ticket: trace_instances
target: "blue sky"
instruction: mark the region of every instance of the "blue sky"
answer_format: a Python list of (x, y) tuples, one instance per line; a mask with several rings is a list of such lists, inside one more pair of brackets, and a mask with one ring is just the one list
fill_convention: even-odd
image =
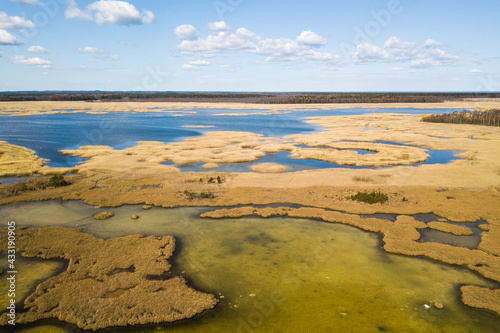
[(82, 0), (2, 0), (0, 7), (0, 91), (35, 90), (126, 90), (161, 91), (500, 91), (500, 30), (497, 23), (500, 4), (498, 0), (467, 1), (461, 0), (355, 0), (351, 1), (239, 0), (144, 1)]

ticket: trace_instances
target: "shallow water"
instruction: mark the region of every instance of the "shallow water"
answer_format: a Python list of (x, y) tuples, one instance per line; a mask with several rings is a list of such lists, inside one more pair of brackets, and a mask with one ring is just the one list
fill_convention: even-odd
[(426, 229), (422, 230), (418, 230), (421, 236), (418, 242), (437, 242), (455, 246), (465, 247), (471, 249), (477, 249), (480, 243), (481, 239), (479, 234), (475, 235), (465, 236), (459, 236), (444, 232), (436, 230), (430, 229)]
[[(34, 259), (23, 258), (22, 256), (17, 256), (15, 262), (17, 267), (16, 282), (16, 288), (15, 293), (16, 299), (25, 299), (35, 288), (38, 283), (62, 271), (66, 266), (65, 261), (51, 260), (50, 261), (36, 258)], [(0, 309), (5, 309), (9, 304), (11, 298), (8, 296), (9, 292), (9, 284), (5, 283), (7, 276), (8, 267), (7, 254), (4, 253), (0, 255), (0, 268), (4, 270), (1, 276), (2, 280), (0, 284)]]
[[(445, 164), (451, 162), (451, 161), (461, 159), (455, 156), (461, 151), (436, 150), (431, 149), (423, 147), (418, 147), (426, 150), (429, 157), (426, 161), (422, 163), (416, 164), (413, 166), (418, 166), (424, 164)], [(375, 143), (379, 143), (396, 145), (403, 146), (413, 146), (404, 143), (389, 141), (375, 141)]]
[[(312, 159), (299, 159), (291, 158), (289, 152), (283, 151), (273, 154), (267, 154), (263, 157), (253, 162), (247, 163), (221, 163), (219, 168), (211, 169), (220, 172), (251, 172), (250, 167), (257, 164), (266, 163), (276, 163), (285, 165), (289, 168), (288, 171), (292, 172), (306, 170), (333, 168), (344, 168), (348, 166), (340, 166), (340, 165), (324, 161)], [(161, 164), (174, 166), (185, 172), (207, 172), (207, 170), (203, 168), (204, 163), (189, 164), (183, 165), (177, 165), (172, 162), (165, 162)], [(363, 168), (354, 166), (349, 169), (359, 169)]]
[[(479, 226), (488, 222), (481, 219), (475, 222), (463, 222), (443, 221), (449, 224), (465, 227), (471, 230), (473, 234), (466, 236), (458, 236), (453, 234), (431, 229), (426, 229), (418, 230), (421, 236), (418, 242), (437, 242), (455, 246), (465, 247), (471, 249), (477, 249), (481, 241), (481, 235), (483, 231), (479, 227)], [(413, 216), (415, 219), (426, 223), (443, 220), (433, 214), (422, 214)]]
[[(221, 163), (219, 168), (210, 169), (220, 172), (251, 172), (250, 167), (257, 164), (266, 163), (276, 163), (285, 165), (289, 168), (286, 172), (291, 172), (307, 170), (334, 168), (365, 169), (379, 169), (372, 167), (349, 166), (313, 159), (297, 159), (290, 157), (290, 152), (283, 151), (273, 154), (267, 154), (263, 157), (253, 162), (247, 163)], [(424, 164), (445, 164), (460, 159), (454, 155), (459, 152), (456, 151), (445, 151), (433, 150), (426, 148), (422, 148), (426, 150), (429, 157), (425, 162), (412, 165), (417, 166)], [(169, 161), (161, 163), (163, 164), (177, 167), (184, 172), (208, 172), (203, 167), (204, 163), (199, 163), (179, 165)], [(374, 154), (365, 150), (356, 150), (359, 155)]]
[[(216, 308), (191, 319), (175, 323), (106, 330), (106, 332), (312, 332), (497, 332), (500, 318), (485, 311), (474, 310), (460, 303), (459, 285), (472, 284), (494, 287), (499, 285), (488, 281), (468, 270), (422, 259), (389, 254), (382, 250), (379, 236), (348, 226), (303, 219), (281, 218), (202, 219), (197, 216), (207, 208), (179, 208), (173, 209), (155, 208), (145, 211), (139, 206), (126, 206), (110, 209), (116, 214), (112, 219), (97, 222), (91, 217), (101, 210), (76, 202), (51, 201), (43, 203), (28, 203), (0, 207), (0, 221), (15, 220), (18, 226), (60, 225), (70, 227), (81, 227), (84, 231), (106, 238), (138, 233), (149, 235), (174, 235), (178, 241), (172, 262), (174, 274), (185, 276), (194, 288), (222, 297)], [(72, 327), (54, 320), (22, 326), (20, 332), (62, 332)], [(32, 281), (41, 277), (32, 270), (24, 270), (23, 277), (31, 289)], [(445, 310), (425, 309), (422, 305), (437, 302), (445, 304)], [(141, 218), (136, 221), (129, 217), (137, 213)]]
[(10, 184), (19, 182), (24, 181), (25, 181), (31, 177), (0, 177), (0, 184)]

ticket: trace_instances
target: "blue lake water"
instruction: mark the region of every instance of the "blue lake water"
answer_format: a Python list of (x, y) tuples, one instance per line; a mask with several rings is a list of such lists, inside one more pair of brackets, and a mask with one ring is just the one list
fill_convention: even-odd
[[(310, 133), (321, 130), (320, 126), (306, 123), (308, 117), (339, 115), (357, 115), (375, 113), (408, 113), (412, 114), (433, 113), (446, 113), (454, 111), (450, 109), (374, 109), (352, 108), (348, 109), (305, 111), (297, 111), (275, 115), (223, 116), (215, 116), (222, 113), (259, 113), (263, 110), (197, 109), (189, 110), (197, 113), (166, 113), (150, 112), (146, 113), (126, 112), (114, 112), (106, 114), (88, 114), (84, 113), (68, 114), (52, 114), (14, 117), (7, 115), (0, 115), (0, 140), (32, 149), (42, 158), (49, 160), (47, 164), (54, 167), (70, 167), (82, 162), (82, 158), (63, 155), (59, 151), (63, 149), (76, 149), (85, 145), (107, 145), (117, 149), (123, 149), (135, 145), (137, 141), (160, 141), (165, 143), (179, 141), (192, 137), (200, 136), (209, 131), (249, 131), (271, 137), (281, 137), (292, 134)], [(270, 162), (291, 164), (294, 170), (317, 168), (336, 167), (332, 163), (310, 160), (295, 160), (288, 157), (288, 153), (283, 152), (276, 154), (272, 154), (260, 159), (257, 163)], [(454, 159), (453, 152), (430, 152), (431, 157), (440, 155), (439, 159), (431, 163), (445, 163)], [(243, 165), (232, 165), (227, 171), (247, 171), (248, 164)], [(188, 126), (214, 126), (211, 128), (190, 128)], [(185, 166), (184, 168), (198, 169), (199, 166)], [(359, 151), (363, 154), (368, 152)]]

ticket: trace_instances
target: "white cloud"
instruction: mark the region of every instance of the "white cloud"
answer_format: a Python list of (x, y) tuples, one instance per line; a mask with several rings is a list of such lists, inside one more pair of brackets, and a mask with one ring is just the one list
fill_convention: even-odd
[(18, 16), (8, 16), (5, 12), (1, 11), (0, 12), (0, 29), (17, 29), (19, 30), (25, 28), (34, 28), (36, 27), (34, 23), (32, 21), (22, 18)]
[(49, 50), (41, 46), (32, 46), (27, 49), (28, 53), (29, 52), (37, 54), (44, 54), (49, 53)]
[(445, 51), (438, 49), (437, 49), (429, 52), (430, 55), (434, 57), (438, 60), (444, 61), (446, 62), (450, 61), (451, 62), (458, 60), (459, 57), (455, 55), (448, 53)]
[(191, 70), (200, 69), (195, 67), (195, 66), (189, 64), (185, 64), (181, 67), (185, 70)]
[(151, 11), (144, 10), (143, 12), (143, 16), (141, 20), (142, 23), (146, 24), (150, 24), (155, 22), (156, 20), (156, 18), (153, 12)]
[(181, 25), (177, 27), (176, 27), (174, 31), (177, 37), (182, 40), (186, 40), (190, 41), (198, 39), (197, 32), (196, 28), (195, 27), (191, 25), (185, 24), (186, 25)]
[(381, 48), (366, 42), (362, 40), (362, 43), (357, 46), (356, 51), (352, 54), (352, 58), (353, 62), (358, 63), (383, 62), (390, 61), (391, 58), (389, 52)]
[[(191, 54), (196, 53), (200, 56), (205, 57), (210, 57), (217, 53), (221, 53), (239, 51), (266, 56), (266, 61), (271, 62), (275, 62), (296, 61), (300, 59), (328, 62), (331, 64), (341, 63), (342, 57), (326, 53), (322, 53), (312, 49), (327, 42), (324, 38), (317, 34), (311, 31), (305, 31), (294, 40), (286, 38), (270, 39), (272, 38), (263, 38), (245, 28), (239, 28), (235, 32), (231, 32), (224, 21), (209, 23), (209, 29), (213, 32), (204, 39), (198, 38), (185, 39), (176, 47), (184, 54)], [(184, 31), (192, 32), (196, 30), (193, 26), (185, 25), (176, 28), (176, 33), (180, 38)], [(189, 63), (186, 69), (194, 69)]]
[(230, 27), (224, 22), (226, 21), (221, 21), (217, 22), (213, 22), (208, 24), (208, 28), (213, 32), (228, 31), (230, 30)]
[(87, 9), (94, 14), (94, 19), (98, 25), (102, 25), (106, 23), (118, 24), (122, 24), (126, 25), (133, 24), (152, 23), (154, 20), (154, 14), (149, 11), (144, 13), (143, 18), (137, 9), (130, 3), (123, 1), (108, 1), (100, 0), (87, 6)]
[(106, 60), (111, 61), (117, 61), (121, 59), (122, 58), (118, 55), (112, 55), (114, 56), (110, 56), (106, 58)]
[[(174, 31), (182, 41), (177, 47), (184, 55), (196, 55), (203, 58), (214, 57), (217, 53), (242, 52), (264, 56), (267, 62), (313, 61), (322, 62), (334, 68), (347, 63), (344, 57), (326, 52), (321, 52), (316, 49), (326, 43), (326, 39), (318, 34), (308, 30), (304, 31), (294, 39), (282, 38), (264, 38), (244, 28), (239, 28), (233, 33), (224, 21), (209, 23), (210, 34), (205, 38), (199, 38), (196, 34), (196, 28), (190, 25), (178, 26)], [(382, 47), (364, 41), (357, 46), (355, 51), (350, 55), (354, 64), (381, 63), (405, 63), (414, 68), (423, 68), (456, 65), (459, 60), (459, 56), (437, 48), (420, 47), (416, 42), (403, 41), (394, 36), (386, 40)], [(184, 69), (201, 69), (189, 62), (184, 67)], [(436, 43), (427, 41), (427, 45), (437, 45)], [(394, 66), (392, 70), (400, 70), (403, 68)]]
[(106, 51), (101, 50), (95, 47), (85, 46), (87, 47), (79, 48), (76, 50), (78, 53), (87, 54), (102, 54), (106, 52)]
[(325, 38), (309, 30), (307, 31), (303, 31), (296, 39), (297, 43), (315, 46), (323, 45), (327, 43)]
[(440, 49), (434, 48), (421, 50), (416, 43), (410, 42), (404, 42), (395, 37), (390, 37), (384, 44), (383, 48), (364, 42), (358, 45), (356, 51), (351, 55), (354, 63), (398, 62), (410, 62), (410, 66), (416, 68), (426, 68), (457, 64), (459, 60), (459, 56), (452, 54)]
[(343, 59), (339, 56), (328, 53), (320, 52), (314, 50), (310, 50), (306, 56), (308, 59), (316, 61), (320, 61), (337, 62), (341, 61)]
[(472, 69), (468, 72), (474, 74), (480, 74), (484, 72), (478, 69)]
[(394, 67), (389, 70), (393, 71), (401, 71), (404, 69), (401, 67)]
[(68, 4), (66, 9), (65, 12), (65, 17), (68, 19), (91, 20), (92, 20), (92, 15), (81, 10), (79, 8), (75, 0), (68, 0)]
[(286, 38), (272, 39), (267, 38), (263, 40), (259, 41), (254, 49), (249, 52), (269, 56), (265, 59), (270, 62), (279, 61), (294, 61), (298, 59), (298, 56), (302, 55), (304, 51), (308, 49), (307, 46), (302, 45), (292, 40)]
[(33, 6), (41, 6), (41, 3), (36, 0), (10, 0), (11, 2), (22, 3), (20, 4), (25, 4)]
[(441, 46), (441, 43), (435, 40), (431, 39), (427, 39), (425, 43), (424, 42), (424, 47), (428, 48), (429, 47), (437, 47)]
[(412, 49), (416, 47), (416, 43), (412, 42), (403, 42), (398, 38), (394, 36), (392, 37), (391, 37), (384, 43), (384, 47), (386, 48), (405, 49)]
[(413, 42), (403, 42), (396, 37), (390, 37), (384, 44), (384, 48), (389, 49), (387, 50), (390, 54), (392, 59), (396, 61), (403, 61), (411, 59), (417, 55), (419, 50), (417, 44)]
[(51, 67), (52, 63), (50, 61), (42, 59), (38, 57), (32, 58), (26, 58), (25, 56), (21, 55), (17, 55), (11, 58), (12, 62), (16, 65), (32, 65), (43, 68), (47, 68)]
[(96, 1), (90, 4), (82, 11), (74, 0), (69, 0), (65, 13), (65, 17), (68, 19), (93, 20), (99, 25), (102, 25), (107, 23), (124, 25), (139, 24), (147, 24), (155, 22), (155, 16), (153, 12), (145, 10), (143, 10), (142, 14), (137, 10), (135, 6), (126, 1), (108, 0), (102, 0)]
[(200, 66), (205, 66), (210, 65), (210, 62), (209, 62), (205, 60), (199, 59), (200, 60), (195, 60), (190, 62), (191, 65)]
[(415, 59), (411, 61), (410, 65), (411, 67), (420, 68), (436, 67), (448, 65), (455, 65), (459, 60), (459, 56), (451, 54), (439, 49), (435, 49), (430, 51), (419, 54)]
[(415, 59), (411, 61), (410, 66), (414, 68), (423, 68), (436, 67), (440, 66), (440, 63), (434, 59), (430, 58), (422, 58), (420, 59)]
[(236, 31), (236, 35), (241, 36), (239, 37), (250, 39), (256, 36), (256, 34), (250, 31), (245, 28), (241, 27), (243, 28), (238, 28)]
[(188, 63), (184, 65), (183, 64), (183, 69), (188, 70), (196, 70), (200, 69), (200, 66), (206, 66), (211, 65), (211, 63), (207, 61), (202, 59), (197, 59), (199, 60), (193, 60)]
[(18, 39), (5, 30), (1, 29), (0, 30), (0, 45), (19, 45), (23, 43)]
[(214, 53), (227, 52), (233, 50), (240, 50), (252, 47), (253, 43), (247, 33), (243, 34), (238, 29), (237, 33), (219, 32), (216, 34), (209, 35), (206, 39), (184, 40), (179, 44), (177, 48), (182, 51), (187, 53), (198, 52), (211, 54)]

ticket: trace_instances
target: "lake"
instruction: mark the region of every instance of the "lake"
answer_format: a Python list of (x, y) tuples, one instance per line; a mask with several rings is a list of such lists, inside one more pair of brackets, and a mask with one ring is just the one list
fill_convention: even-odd
[[(85, 160), (79, 157), (63, 155), (59, 151), (63, 149), (75, 149), (87, 145), (107, 145), (119, 150), (133, 146), (139, 141), (160, 141), (166, 143), (179, 141), (193, 137), (200, 136), (209, 131), (244, 131), (256, 133), (269, 137), (283, 137), (288, 135), (310, 133), (323, 130), (320, 126), (306, 123), (308, 117), (340, 115), (356, 115), (376, 113), (408, 113), (412, 114), (453, 112), (451, 109), (374, 109), (352, 108), (351, 109), (281, 112), (277, 115), (217, 116), (217, 114), (262, 113), (263, 110), (201, 109), (168, 111), (169, 113), (153, 112), (162, 110), (152, 110), (146, 113), (134, 112), (115, 112), (104, 114), (88, 114), (84, 113), (36, 115), (15, 117), (6, 115), (0, 115), (0, 140), (34, 150), (39, 157), (49, 160), (47, 164), (53, 167), (72, 167)], [(288, 164), (295, 171), (312, 169), (341, 167), (335, 164), (316, 160), (299, 160), (290, 158), (286, 152), (275, 154), (269, 154), (255, 163), (270, 162)], [(430, 157), (426, 164), (447, 163), (456, 159), (453, 151), (439, 151), (427, 149)], [(249, 164), (239, 165), (224, 165), (217, 171), (232, 172), (247, 172)], [(179, 167), (184, 171), (206, 171), (199, 165), (185, 165)], [(207, 128), (195, 128), (195, 126), (212, 126)]]

